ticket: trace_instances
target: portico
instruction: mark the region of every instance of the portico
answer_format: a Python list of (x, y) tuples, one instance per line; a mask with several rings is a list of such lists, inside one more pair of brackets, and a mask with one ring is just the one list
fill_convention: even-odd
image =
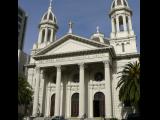
[[(35, 56), (34, 59), (37, 60), (37, 69), (36, 87), (34, 97), (34, 104), (33, 115), (37, 113), (38, 105), (38, 100), (41, 101), (46, 100), (44, 101), (46, 102), (40, 102), (40, 113), (44, 115), (45, 116), (50, 116), (51, 114), (51, 108), (53, 112), (54, 111), (54, 116), (58, 116), (62, 115), (68, 118), (75, 117), (81, 118), (85, 113), (88, 117), (93, 118), (94, 116), (93, 110), (94, 102), (94, 96), (97, 92), (101, 92), (104, 94), (105, 98), (105, 104), (101, 106), (105, 106), (105, 116), (100, 116), (103, 117), (112, 117), (112, 113), (111, 94), (107, 92), (111, 92), (110, 80), (110, 65), (111, 63), (109, 59), (108, 59), (110, 54), (107, 49), (104, 49), (105, 52), (102, 54), (98, 54), (91, 52), (92, 54), (87, 53), (87, 54), (83, 53), (83, 57), (82, 54), (81, 56), (77, 54), (76, 57), (74, 54), (68, 58), (69, 59), (63, 57), (57, 58), (57, 57), (50, 56), (51, 57), (46, 59), (44, 58), (49, 56), (46, 56), (42, 57), (43, 56)], [(104, 77), (102, 81), (94, 81), (94, 75), (92, 74), (93, 70), (96, 74), (96, 72), (100, 72), (102, 73)], [(77, 93), (78, 95), (78, 103), (79, 104), (75, 103), (75, 107), (77, 107), (78, 108), (74, 108), (74, 103), (72, 105), (72, 96)], [(44, 88), (43, 92), (38, 92), (39, 86), (39, 82), (42, 82), (42, 77), (39, 76), (44, 76), (43, 78), (44, 80), (42, 88)], [(79, 81), (74, 82), (72, 79), (75, 74), (78, 74), (79, 80)], [(43, 62), (46, 60), (51, 61), (55, 61), (57, 60), (56, 64), (51, 62)], [(97, 71), (94, 66), (100, 66), (98, 69)], [(74, 111), (75, 113), (79, 112), (77, 116), (74, 115)], [(51, 95), (55, 95), (54, 101)], [(62, 64), (57, 64), (58, 60)], [(94, 61), (93, 58), (91, 60), (91, 56), (94, 57)], [(83, 58), (83, 62), (81, 62), (82, 58)], [(53, 106), (52, 102), (55, 102)], [(99, 111), (104, 108), (99, 108), (100, 109)], [(62, 62), (61, 58), (64, 60)], [(46, 98), (44, 99), (42, 100), (42, 98)], [(54, 106), (54, 110), (53, 109)]]

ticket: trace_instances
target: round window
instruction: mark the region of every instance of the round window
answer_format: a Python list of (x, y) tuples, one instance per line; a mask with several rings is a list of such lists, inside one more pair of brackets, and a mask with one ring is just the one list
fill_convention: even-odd
[(97, 72), (94, 77), (96, 81), (102, 81), (104, 79), (104, 75), (100, 72)]
[(77, 73), (78, 74), (74, 74), (73, 77), (73, 82), (77, 82), (75, 83), (79, 82), (79, 74)]

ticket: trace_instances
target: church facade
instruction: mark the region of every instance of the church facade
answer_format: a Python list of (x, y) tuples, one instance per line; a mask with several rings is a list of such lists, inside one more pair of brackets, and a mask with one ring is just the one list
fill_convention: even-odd
[(122, 70), (125, 65), (129, 62), (133, 62), (138, 60), (139, 56), (136, 46), (136, 37), (132, 28), (132, 12), (128, 4), (127, 0), (113, 0), (111, 7), (111, 10), (109, 14), (111, 21), (112, 30), (110, 36), (110, 38), (106, 39), (103, 34), (99, 31), (99, 27), (97, 27), (97, 31), (89, 38), (85, 38), (72, 33), (72, 22), (69, 23), (69, 29), (68, 33), (57, 40), (56, 37), (56, 33), (58, 30), (57, 20), (56, 17), (52, 11), (51, 2), (48, 10), (44, 14), (39, 25), (39, 34), (37, 43), (34, 44), (32, 49), (30, 62), (27, 66), (28, 73), (27, 80), (31, 85), (34, 91), (33, 108), (32, 114), (35, 118), (39, 113), (45, 117), (54, 116), (63, 116), (66, 118), (80, 118), (85, 115), (88, 118), (102, 117), (107, 118), (115, 118), (121, 119), (126, 117), (126, 113), (130, 110), (130, 107), (124, 107), (124, 104), (119, 101), (119, 89), (115, 89), (119, 80), (117, 73)]

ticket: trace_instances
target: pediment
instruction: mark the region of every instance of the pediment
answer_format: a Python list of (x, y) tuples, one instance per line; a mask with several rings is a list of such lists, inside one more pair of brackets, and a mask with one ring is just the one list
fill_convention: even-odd
[(63, 37), (55, 42), (51, 44), (45, 48), (39, 51), (36, 55), (50, 55), (57, 54), (68, 53), (81, 51), (92, 50), (104, 47), (105, 47), (109, 46), (106, 44), (95, 42), (85, 38), (80, 37), (75, 35), (69, 35), (71, 34), (67, 35)]
[(46, 55), (54, 54), (63, 53), (74, 52), (87, 50), (96, 49), (97, 47), (90, 45), (77, 41), (74, 40), (74, 39), (70, 39), (66, 41), (53, 49), (47, 52)]

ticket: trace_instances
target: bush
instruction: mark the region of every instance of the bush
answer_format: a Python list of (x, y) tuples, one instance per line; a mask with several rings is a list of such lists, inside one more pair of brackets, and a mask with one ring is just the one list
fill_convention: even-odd
[(119, 120), (116, 118), (110, 118), (110, 120)]

